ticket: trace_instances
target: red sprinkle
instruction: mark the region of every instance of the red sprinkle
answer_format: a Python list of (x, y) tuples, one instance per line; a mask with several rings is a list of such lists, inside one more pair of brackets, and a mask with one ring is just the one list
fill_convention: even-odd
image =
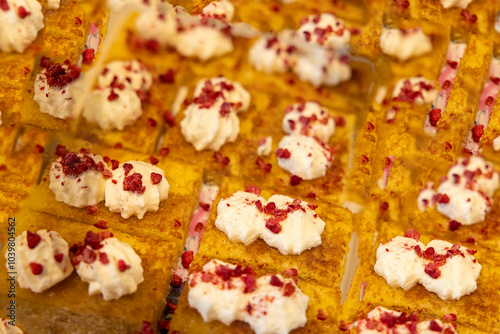
[(389, 206), (390, 205), (386, 202), (381, 202), (379, 206), (380, 212), (384, 212), (388, 210)]
[(162, 74), (159, 75), (159, 82), (162, 83), (174, 83), (175, 81), (175, 74), (173, 70), (171, 69), (169, 69), (166, 73)]
[(199, 206), (205, 211), (209, 211), (210, 209), (210, 204), (206, 203), (201, 203), (200, 201)]
[(115, 160), (111, 160), (111, 162), (112, 170), (116, 170), (119, 166), (119, 161)]
[(41, 240), (41, 239), (40, 235), (36, 232), (35, 233), (31, 232), (28, 229), (27, 234), (27, 241), (29, 249), (32, 249), (36, 247)]
[(425, 267), (425, 272), (431, 277), (435, 279), (436, 279), (441, 276), (441, 272), (438, 267), (434, 262), (430, 262), (432, 263), (428, 263)]
[(194, 252), (192, 251), (185, 251), (181, 256), (182, 264), (185, 269), (189, 269), (191, 263), (192, 263), (194, 256)]
[(165, 111), (164, 115), (163, 116), (164, 120), (170, 127), (174, 127), (175, 125), (175, 116), (170, 112), (172, 111)]
[(430, 111), (429, 116), (429, 120), (431, 125), (435, 127), (437, 126), (437, 124), (441, 117), (441, 109), (434, 109)]
[(159, 151), (159, 155), (163, 157), (167, 156), (168, 155), (170, 150), (168, 149), (170, 148), (162, 147)]
[(148, 118), (148, 126), (151, 127), (156, 127), (157, 123), (156, 120), (152, 119), (153, 118)]
[(159, 184), (162, 180), (162, 175), (158, 173), (152, 172), (151, 175), (151, 181), (153, 185), (155, 185)]
[(293, 186), (299, 185), (302, 181), (302, 178), (296, 175), (291, 175), (290, 178), (290, 184)]
[(472, 129), (472, 136), (473, 140), (477, 143), (479, 143), (481, 138), (484, 133), (484, 125), (475, 125)]
[(92, 62), (94, 58), (95, 54), (95, 50), (92, 48), (91, 48), (83, 51), (82, 56), (82, 62), (85, 64), (92, 64)]
[(137, 193), (139, 195), (144, 194), (146, 188), (142, 183), (142, 174), (138, 173), (132, 173), (134, 174), (125, 177), (123, 183), (123, 190)]
[(318, 309), (317, 318), (318, 320), (323, 321), (327, 319), (327, 318), (323, 310), (324, 309)]
[(413, 230), (406, 230), (403, 237), (412, 238), (418, 241), (420, 238), (420, 233), (415, 229), (411, 229)]
[(456, 314), (452, 313), (448, 313), (450, 314), (445, 314), (443, 317), (444, 320), (449, 321), (456, 321), (457, 319), (457, 318)]
[(98, 212), (99, 210), (100, 209), (96, 206), (88, 206), (87, 209), (87, 214), (89, 215), (93, 215), (93, 214)]
[(437, 194), (433, 196), (436, 202), (440, 204), (446, 204), (450, 202), (450, 198), (445, 194), (437, 193), (439, 194)]
[(64, 255), (62, 253), (58, 253), (54, 255), (54, 260), (55, 258), (56, 262), (61, 263), (63, 259)]
[(24, 19), (25, 17), (30, 15), (31, 13), (26, 10), (23, 6), (19, 6), (18, 9), (18, 14), (21, 19)]
[(121, 273), (122, 272), (130, 268), (130, 265), (127, 265), (124, 260), (120, 259), (117, 264), (118, 265), (118, 269)]
[(291, 153), (286, 149), (278, 148), (276, 152), (276, 156), (279, 158), (283, 159), (287, 159), (291, 157)]
[(182, 284), (182, 278), (176, 274), (173, 274), (170, 285), (171, 284), (174, 287), (180, 287)]
[(284, 271), (284, 274), (290, 276), (294, 277), (298, 275), (298, 270), (294, 268), (289, 268)]
[(449, 220), (449, 230), (451, 231), (455, 231), (459, 229), (462, 225), (461, 223), (455, 220), (451, 220), (450, 222)]
[(255, 163), (264, 173), (268, 173), (271, 171), (272, 167), (273, 166), (269, 163), (266, 164), (264, 160), (262, 158), (258, 157)]
[(284, 287), (284, 296), (288, 297), (292, 295), (295, 291), (295, 286), (291, 283), (287, 283)]
[(154, 331), (151, 323), (147, 321), (143, 321), (143, 323), (140, 334), (155, 334), (155, 331)]
[(109, 263), (109, 259), (106, 253), (100, 253), (99, 256), (99, 261), (103, 264), (107, 264)]
[(429, 325), (429, 329), (432, 331), (437, 332), (441, 332), (442, 330), (441, 326), (434, 320), (431, 320), (430, 324)]
[(30, 262), (29, 265), (31, 269), (33, 275), (37, 275), (41, 274), (43, 270), (43, 266), (41, 264), (34, 262)]
[(156, 157), (152, 156), (150, 156), (149, 159), (151, 163), (151, 164), (156, 165), (159, 161)]
[(107, 99), (111, 102), (115, 100), (120, 96), (117, 94), (112, 90), (110, 94)]
[(9, 6), (7, 0), (0, 0), (0, 9), (4, 10), (2, 11), (7, 11), (9, 10)]
[(245, 192), (253, 193), (257, 195), (260, 195), (261, 191), (261, 188), (259, 188), (253, 185), (248, 185), (250, 186), (246, 187)]
[(83, 23), (81, 19), (77, 17), (75, 17), (75, 25), (78, 26), (82, 25), (82, 23)]
[(284, 284), (276, 275), (272, 275), (270, 281), (270, 285), (279, 287), (283, 287)]
[(469, 24), (475, 24), (477, 21), (477, 16), (474, 14), (471, 15), (469, 11), (464, 9), (464, 10), (461, 11), (461, 15), (464, 19), (468, 21)]
[(220, 164), (223, 167), (228, 165), (230, 161), (229, 157), (223, 157), (221, 153), (219, 152), (214, 152), (213, 156)]
[(99, 220), (98, 222), (94, 224), (95, 227), (101, 229), (106, 229), (108, 228), (107, 223), (105, 220)]

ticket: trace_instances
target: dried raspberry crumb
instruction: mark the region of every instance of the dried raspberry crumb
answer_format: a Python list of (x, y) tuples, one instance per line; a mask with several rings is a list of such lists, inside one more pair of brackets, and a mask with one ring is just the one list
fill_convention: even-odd
[(368, 132), (370, 132), (374, 130), (375, 128), (375, 127), (371, 122), (367, 122), (366, 128)]
[(61, 263), (63, 259), (64, 255), (65, 254), (59, 253), (58, 253), (54, 255), (54, 260), (55, 258), (56, 262)]
[(119, 96), (120, 95), (116, 94), (112, 89), (111, 92), (108, 97), (107, 99), (111, 102), (116, 100)]
[[(170, 320), (161, 320), (159, 321), (158, 322), (158, 329), (163, 330), (169, 330), (170, 328)], [(176, 305), (175, 305), (176, 307), (178, 306)]]
[(350, 28), (349, 30), (352, 36), (353, 35), (359, 35), (361, 34), (361, 30), (358, 28)]
[(477, 254), (477, 250), (470, 249), (466, 249), (467, 253), (469, 253), (471, 255), (475, 255), (476, 252)]
[(122, 167), (125, 171), (125, 175), (128, 175), (131, 170), (133, 169), (133, 165), (129, 163), (124, 163)]
[(441, 326), (434, 320), (431, 320), (429, 324), (429, 330), (436, 332), (441, 332), (442, 330)]
[(210, 209), (210, 204), (206, 203), (204, 203), (200, 202), (199, 205), (204, 211), (209, 211)]
[(164, 115), (163, 116), (164, 120), (170, 127), (174, 127), (175, 125), (175, 116), (170, 112), (172, 111), (165, 111)]
[(248, 185), (250, 186), (246, 187), (245, 192), (254, 193), (252, 194), (260, 195), (261, 191), (261, 188), (259, 188), (253, 185)]
[(278, 148), (276, 152), (276, 156), (281, 159), (287, 159), (291, 157), (291, 153), (286, 149)]
[(294, 277), (298, 275), (298, 270), (294, 268), (288, 268), (290, 269), (285, 269), (284, 274), (290, 276)]
[(89, 215), (93, 215), (93, 214), (98, 212), (99, 210), (100, 209), (96, 206), (88, 206), (87, 209), (87, 214)]
[(456, 314), (452, 313), (448, 313), (450, 314), (445, 314), (443, 317), (444, 320), (452, 322), (450, 321), (456, 321), (457, 319), (457, 318)]
[(27, 67), (24, 67), (24, 75), (27, 75), (30, 71), (31, 70)]
[(9, 9), (10, 8), (8, 3), (7, 0), (0, 0), (0, 9), (2, 9), (4, 11), (8, 11)]
[(182, 264), (185, 269), (189, 269), (191, 263), (192, 263), (194, 256), (194, 252), (192, 251), (185, 251), (181, 256)]
[(33, 249), (34, 248), (38, 245), (41, 240), (41, 239), (40, 235), (36, 232), (34, 232), (34, 233), (28, 230), (27, 233), (27, 241), (29, 249)]
[(107, 264), (109, 263), (109, 259), (106, 253), (100, 253), (99, 256), (99, 261), (103, 264)]
[(182, 224), (181, 223), (178, 219), (174, 219), (174, 227), (177, 227), (175, 228), (181, 227)]
[(349, 329), (348, 325), (347, 325), (345, 320), (343, 318), (341, 321), (340, 319), (339, 330), (342, 331), (348, 331)]
[(111, 164), (112, 170), (116, 170), (119, 166), (119, 161), (115, 160), (111, 160)]
[(36, 151), (38, 154), (42, 154), (44, 151), (44, 147), (40, 145), (36, 145)]
[(471, 15), (469, 11), (464, 9), (464, 10), (461, 11), (461, 15), (464, 19), (468, 21), (469, 24), (473, 24), (477, 22), (477, 16), (474, 14)]
[(336, 126), (340, 127), (344, 127), (346, 125), (346, 121), (344, 117), (340, 116), (335, 116), (334, 119)]
[(327, 319), (327, 318), (323, 310), (324, 309), (318, 309), (317, 318), (318, 320), (323, 321)]
[(270, 281), (270, 285), (278, 287), (283, 287), (284, 283), (275, 275), (272, 275)]
[(434, 109), (430, 111), (429, 116), (429, 120), (431, 125), (435, 127), (437, 126), (437, 124), (441, 117), (441, 109)]
[(114, 147), (117, 149), (121, 149), (122, 147), (122, 143), (116, 143)]
[(159, 184), (162, 180), (162, 175), (158, 173), (152, 172), (151, 175), (151, 181), (153, 185), (155, 185)]
[(251, 268), (247, 267), (246, 269), (250, 269), (250, 273), (245, 276), (242, 277), (242, 279), (245, 284), (245, 288), (244, 293), (248, 293), (254, 291), (257, 287), (256, 283), (256, 279), (255, 274)]
[(310, 198), (316, 198), (316, 194), (313, 192), (309, 192), (311, 193), (308, 193), (307, 197)]
[(95, 227), (101, 229), (106, 229), (108, 228), (107, 223), (105, 220), (99, 220), (98, 222), (94, 224)]
[(152, 119), (153, 118), (148, 118), (148, 126), (151, 127), (156, 127), (157, 123), (156, 120)]
[(475, 125), (472, 129), (472, 136), (473, 140), (477, 143), (479, 143), (481, 138), (484, 133), (484, 125)]
[[(421, 249), (422, 248), (418, 245), (417, 244), (414, 248), (415, 251), (418, 257), (422, 257), (423, 255)], [(386, 251), (389, 252), (389, 251), (386, 247)]]
[(389, 206), (390, 205), (386, 202), (382, 202), (381, 204), (380, 202), (379, 210), (380, 208), (380, 212), (384, 212), (384, 211), (388, 210)]
[(156, 165), (159, 161), (156, 157), (152, 156), (150, 156), (149, 159), (151, 163), (151, 164)]
[(128, 191), (130, 191), (139, 195), (144, 194), (146, 188), (142, 183), (142, 174), (138, 173), (132, 173), (134, 174), (125, 177), (123, 183), (123, 190)]
[(445, 142), (445, 150), (449, 151), (450, 150), (452, 149), (452, 145), (448, 142)]
[(451, 220), (450, 222), (449, 220), (449, 230), (451, 231), (455, 231), (459, 229), (462, 225), (461, 223), (455, 220)]
[(221, 153), (219, 152), (214, 152), (213, 157), (219, 162), (222, 167), (224, 167), (228, 165), (230, 161), (229, 157), (223, 157)]
[(438, 203), (441, 204), (446, 204), (450, 202), (450, 199), (447, 194), (443, 194), (439, 193), (433, 196), (433, 200)]
[(290, 184), (293, 186), (299, 185), (302, 181), (302, 178), (296, 175), (291, 175), (290, 178)]
[(26, 10), (23, 6), (19, 6), (18, 9), (18, 14), (21, 19), (23, 19), (31, 14), (31, 13)]
[(295, 286), (291, 283), (287, 283), (284, 287), (284, 296), (287, 297), (291, 296), (295, 291)]
[(41, 274), (43, 270), (43, 266), (41, 264), (34, 262), (30, 262), (29, 265), (31, 269), (33, 275), (37, 275)]
[(176, 274), (173, 274), (170, 285), (171, 284), (174, 287), (180, 287), (182, 284), (182, 278)]
[(169, 148), (163, 147), (159, 150), (159, 155), (163, 157), (167, 156), (169, 153)]
[(266, 164), (264, 160), (262, 158), (258, 157), (255, 163), (264, 173), (268, 173), (271, 171), (272, 167), (273, 166), (269, 163)]
[(407, 0), (394, 0), (395, 4), (403, 10), (404, 10), (408, 8), (409, 8), (409, 1)]
[(80, 18), (76, 17), (75, 18), (75, 25), (78, 26), (82, 25), (82, 20)]
[(0, 165), (0, 171), (6, 171), (6, 165)]
[(466, 241), (468, 243), (476, 244), (475, 243), (475, 239), (473, 237), (469, 237)]
[(448, 60), (446, 61), (449, 66), (454, 69), (456, 69), (458, 65), (459, 64), (455, 61), (452, 61)]
[(146, 41), (145, 47), (150, 51), (156, 53), (160, 51), (161, 50), (161, 46), (159, 42), (153, 39)]
[(130, 268), (130, 265), (127, 265), (124, 260), (120, 259), (117, 264), (118, 265), (118, 269), (121, 273), (122, 272)]
[(174, 83), (175, 81), (175, 74), (173, 70), (171, 69), (169, 69), (166, 73), (162, 74), (159, 75), (159, 82), (162, 83)]
[(420, 238), (420, 233), (415, 229), (411, 229), (413, 230), (406, 230), (403, 237), (412, 238), (418, 241)]
[(84, 50), (82, 54), (82, 62), (85, 64), (91, 65), (95, 55), (95, 51), (93, 48), (89, 48), (89, 49)]
[(431, 262), (432, 263), (428, 263), (425, 267), (425, 272), (431, 277), (435, 279), (436, 279), (441, 276), (441, 272), (438, 267), (435, 263)]

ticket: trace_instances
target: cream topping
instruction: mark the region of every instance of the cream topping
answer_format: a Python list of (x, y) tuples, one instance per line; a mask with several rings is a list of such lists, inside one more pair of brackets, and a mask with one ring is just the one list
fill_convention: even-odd
[(194, 146), (197, 151), (208, 149), (217, 151), (227, 142), (233, 142), (237, 139), (239, 132), (239, 119), (236, 113), (246, 110), (250, 103), (250, 94), (238, 83), (227, 79), (222, 77), (201, 80), (196, 87), (194, 95), (194, 102), (187, 107), (185, 111), (185, 116), (180, 123), (181, 128), (181, 132), (186, 140)]
[(227, 0), (217, 0), (219, 1), (214, 1), (205, 6), (202, 11), (205, 16), (214, 18), (229, 22), (231, 21), (234, 15), (235, 8), (231, 1)]
[(75, 265), (76, 271), (83, 281), (89, 283), (88, 295), (95, 295), (101, 293), (105, 300), (111, 300), (118, 299), (124, 295), (131, 294), (137, 290), (137, 286), (143, 282), (143, 269), (141, 263), (141, 259), (128, 244), (120, 241), (116, 238), (112, 237), (101, 240), (97, 246), (86, 245), (82, 253), (84, 256), (79, 263)]
[(406, 290), (418, 283), (422, 284), (428, 291), (435, 293), (443, 300), (458, 300), (463, 296), (471, 293), (477, 289), (476, 281), (479, 276), (482, 267), (474, 257), (475, 251), (455, 244), (440, 240), (432, 240), (426, 247), (420, 242), (412, 238), (398, 236), (384, 244), (380, 244), (377, 250), (377, 259), (374, 270), (381, 276), (393, 287), (400, 287)]
[(447, 178), (438, 187), (436, 196), (437, 210), (448, 217), (461, 223), (467, 225), (473, 224), (484, 221), (486, 215), (491, 209), (493, 202), (493, 195), (499, 186), (499, 174), (494, 168), (493, 164), (477, 156), (472, 156), (467, 159), (461, 158), (452, 166), (448, 172)]
[(11, 324), (9, 324), (13, 321), (1, 318), (0, 319), (0, 334), (23, 334), (23, 331), (16, 326)]
[(392, 96), (395, 101), (399, 101), (410, 102), (415, 103), (419, 105), (428, 104), (432, 103), (436, 97), (438, 93), (434, 87), (435, 83), (432, 81), (422, 77), (413, 77), (411, 78), (407, 78), (401, 79), (397, 81), (393, 90)]
[(279, 148), (276, 152), (279, 167), (306, 180), (310, 180), (325, 176), (327, 169), (332, 166), (333, 154), (330, 148), (325, 144), (319, 140), (309, 136), (301, 135), (288, 135), (283, 137), (279, 144)]
[(284, 255), (293, 254), (300, 254), (304, 251), (315, 247), (321, 244), (321, 235), (324, 231), (325, 223), (315, 212), (315, 206), (299, 200), (282, 195), (273, 195), (267, 201), (260, 196), (252, 193), (238, 191), (226, 199), (222, 199), (219, 203), (217, 209), (218, 214), (215, 223), (216, 227), (223, 231), (233, 242), (241, 242), (247, 245), (253, 242), (258, 238), (262, 238), (269, 246), (276, 248)]
[(0, 9), (0, 50), (4, 52), (14, 52), (22, 53), (37, 37), (38, 33), (44, 26), (42, 8), (38, 1), (34, 0), (5, 0), (4, 6), (8, 9)]
[[(48, 85), (47, 75), (48, 69), (45, 68), (37, 74), (34, 84), (34, 100), (38, 103), (41, 112), (49, 114), (54, 117), (62, 119), (70, 118), (72, 116), (75, 103), (75, 100), (73, 95), (74, 85), (74, 81), (61, 87)], [(68, 65), (60, 65), (64, 72), (68, 73)]]
[(258, 156), (267, 156), (271, 153), (272, 149), (272, 138), (271, 136), (267, 136), (267, 137), (260, 139), (258, 143), (257, 152)]
[[(16, 267), (16, 280), (21, 288), (30, 289), (34, 292), (39, 293), (48, 289), (55, 285), (69, 276), (73, 270), (73, 267), (68, 256), (69, 248), (68, 243), (55, 231), (40, 230), (33, 233), (29, 231), (25, 231), (15, 239)], [(8, 262), (6, 262), (7, 271), (13, 271), (8, 268)], [(7, 260), (8, 253), (5, 254)]]
[(48, 0), (48, 9), (55, 10), (59, 9), (60, 5), (60, 1), (62, 0)]
[(104, 194), (106, 179), (105, 180), (106, 172), (110, 177), (111, 173), (106, 167), (103, 158), (98, 155), (82, 152), (78, 153), (72, 152), (60, 157), (52, 163), (49, 174), (50, 178), (49, 188), (53, 191), (57, 201), (61, 201), (71, 206), (79, 208), (96, 205), (104, 199)]
[(459, 7), (464, 9), (474, 0), (441, 0), (441, 3), (443, 7), (447, 9), (453, 7)]
[(257, 334), (267, 334), (276, 333), (285, 334), (296, 328), (304, 326), (307, 320), (306, 313), (309, 298), (297, 286), (293, 280), (284, 278), (280, 275), (264, 276), (257, 279), (252, 269), (226, 263), (216, 260), (212, 260), (203, 267), (203, 271), (193, 273), (188, 277), (189, 287), (188, 300), (191, 307), (196, 308), (206, 322), (218, 320), (229, 326), (234, 320), (246, 321)]
[(409, 30), (383, 27), (380, 38), (380, 46), (383, 52), (388, 55), (397, 58), (402, 61), (405, 61), (413, 57), (421, 56), (432, 51), (432, 43), (430, 37), (424, 34), (421, 28), (407, 29)]
[(303, 135), (315, 137), (327, 143), (335, 131), (335, 122), (328, 109), (323, 107), (315, 102), (306, 102), (291, 105), (285, 109), (286, 114), (282, 122), (283, 129), (287, 134), (294, 135)]
[(342, 19), (336, 18), (333, 14), (325, 13), (320, 13), (322, 14), (308, 16), (301, 20), (301, 25), (297, 32), (299, 36), (308, 42), (336, 49), (337, 48), (345, 48), (349, 46), (350, 38), (351, 35), (349, 29), (346, 28)]
[(132, 216), (136, 216), (141, 220), (147, 211), (158, 212), (160, 202), (168, 199), (169, 184), (165, 177), (163, 170), (148, 163), (137, 161), (129, 161), (119, 165), (119, 167), (113, 171), (113, 177), (108, 179), (105, 186), (105, 204), (111, 212), (119, 212), (123, 218), (127, 219)]

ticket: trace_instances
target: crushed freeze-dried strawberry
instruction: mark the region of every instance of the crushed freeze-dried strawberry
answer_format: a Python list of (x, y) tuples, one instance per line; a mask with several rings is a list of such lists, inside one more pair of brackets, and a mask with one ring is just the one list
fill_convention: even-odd
[(159, 184), (162, 180), (163, 176), (162, 175), (158, 173), (152, 172), (151, 175), (151, 181), (153, 185), (155, 185)]
[(450, 222), (449, 220), (449, 230), (451, 231), (455, 231), (459, 229), (462, 225), (461, 223), (455, 220), (451, 220)]
[(222, 167), (224, 167), (228, 165), (230, 161), (229, 157), (223, 157), (221, 153), (219, 152), (214, 152), (213, 156)]
[(291, 154), (288, 149), (286, 149), (278, 148), (276, 152), (276, 156), (281, 159), (287, 159), (291, 157)]
[(283, 281), (280, 280), (276, 275), (272, 275), (270, 281), (270, 285), (278, 287), (283, 287), (284, 284)]
[(284, 290), (284, 296), (288, 297), (292, 295), (295, 291), (296, 290), (295, 286), (291, 283), (290, 282), (286, 284), (285, 283)]
[(474, 141), (474, 142), (479, 143), (481, 138), (484, 133), (484, 125), (475, 125), (472, 129), (472, 137)]
[(120, 259), (117, 264), (118, 268), (119, 271), (122, 272), (130, 268), (130, 265), (127, 265), (124, 260)]
[(406, 230), (404, 234), (404, 237), (410, 238), (414, 239), (418, 241), (420, 238), (420, 233), (415, 229), (411, 229), (413, 230)]
[(434, 109), (430, 111), (429, 116), (429, 120), (431, 125), (435, 127), (437, 126), (437, 124), (441, 117), (441, 109)]
[(171, 69), (170, 68), (167, 72), (159, 75), (159, 82), (162, 83), (174, 83), (175, 81), (175, 74), (173, 70)]
[(33, 249), (34, 248), (38, 245), (41, 240), (41, 239), (40, 235), (36, 232), (34, 232), (34, 233), (28, 230), (27, 233), (27, 241), (29, 249)]
[(271, 171), (272, 167), (273, 166), (269, 163), (266, 164), (264, 160), (262, 158), (258, 157), (255, 163), (264, 173), (268, 173)]
[(194, 256), (194, 252), (192, 251), (185, 251), (181, 256), (182, 264), (185, 269), (189, 269), (191, 263), (192, 263)]
[(290, 184), (293, 186), (299, 185), (302, 181), (302, 178), (297, 175), (291, 175), (290, 178)]
[(128, 191), (130, 191), (139, 195), (144, 194), (146, 188), (142, 183), (142, 174), (138, 173), (132, 173), (134, 174), (125, 177), (123, 183), (123, 190)]
[(245, 192), (253, 193), (257, 195), (260, 195), (261, 191), (261, 188), (259, 188), (254, 185), (250, 185), (246, 187)]
[(96, 206), (88, 206), (86, 210), (88, 215), (93, 215), (93, 214), (98, 212), (99, 210), (100, 209)]
[(109, 228), (107, 226), (107, 222), (104, 220), (99, 220), (98, 222), (94, 224), (95, 227), (101, 229), (105, 229)]
[(43, 265), (40, 264), (35, 262), (30, 262), (29, 264), (31, 271), (33, 275), (38, 275), (42, 273), (43, 269)]
[(327, 318), (323, 310), (324, 309), (318, 309), (317, 315), (317, 319), (321, 321), (323, 321), (327, 319)]

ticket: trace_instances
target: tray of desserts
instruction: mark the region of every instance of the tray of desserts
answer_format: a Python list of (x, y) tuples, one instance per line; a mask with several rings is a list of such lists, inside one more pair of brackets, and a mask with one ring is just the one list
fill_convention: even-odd
[(496, 105), (500, 87), (500, 24), (496, 24), (500, 2), (484, 0), (77, 0), (0, 0), (0, 333), (255, 333), (259, 334), (312, 333), (500, 333), (500, 224), (496, 216), (500, 211), (500, 103)]

